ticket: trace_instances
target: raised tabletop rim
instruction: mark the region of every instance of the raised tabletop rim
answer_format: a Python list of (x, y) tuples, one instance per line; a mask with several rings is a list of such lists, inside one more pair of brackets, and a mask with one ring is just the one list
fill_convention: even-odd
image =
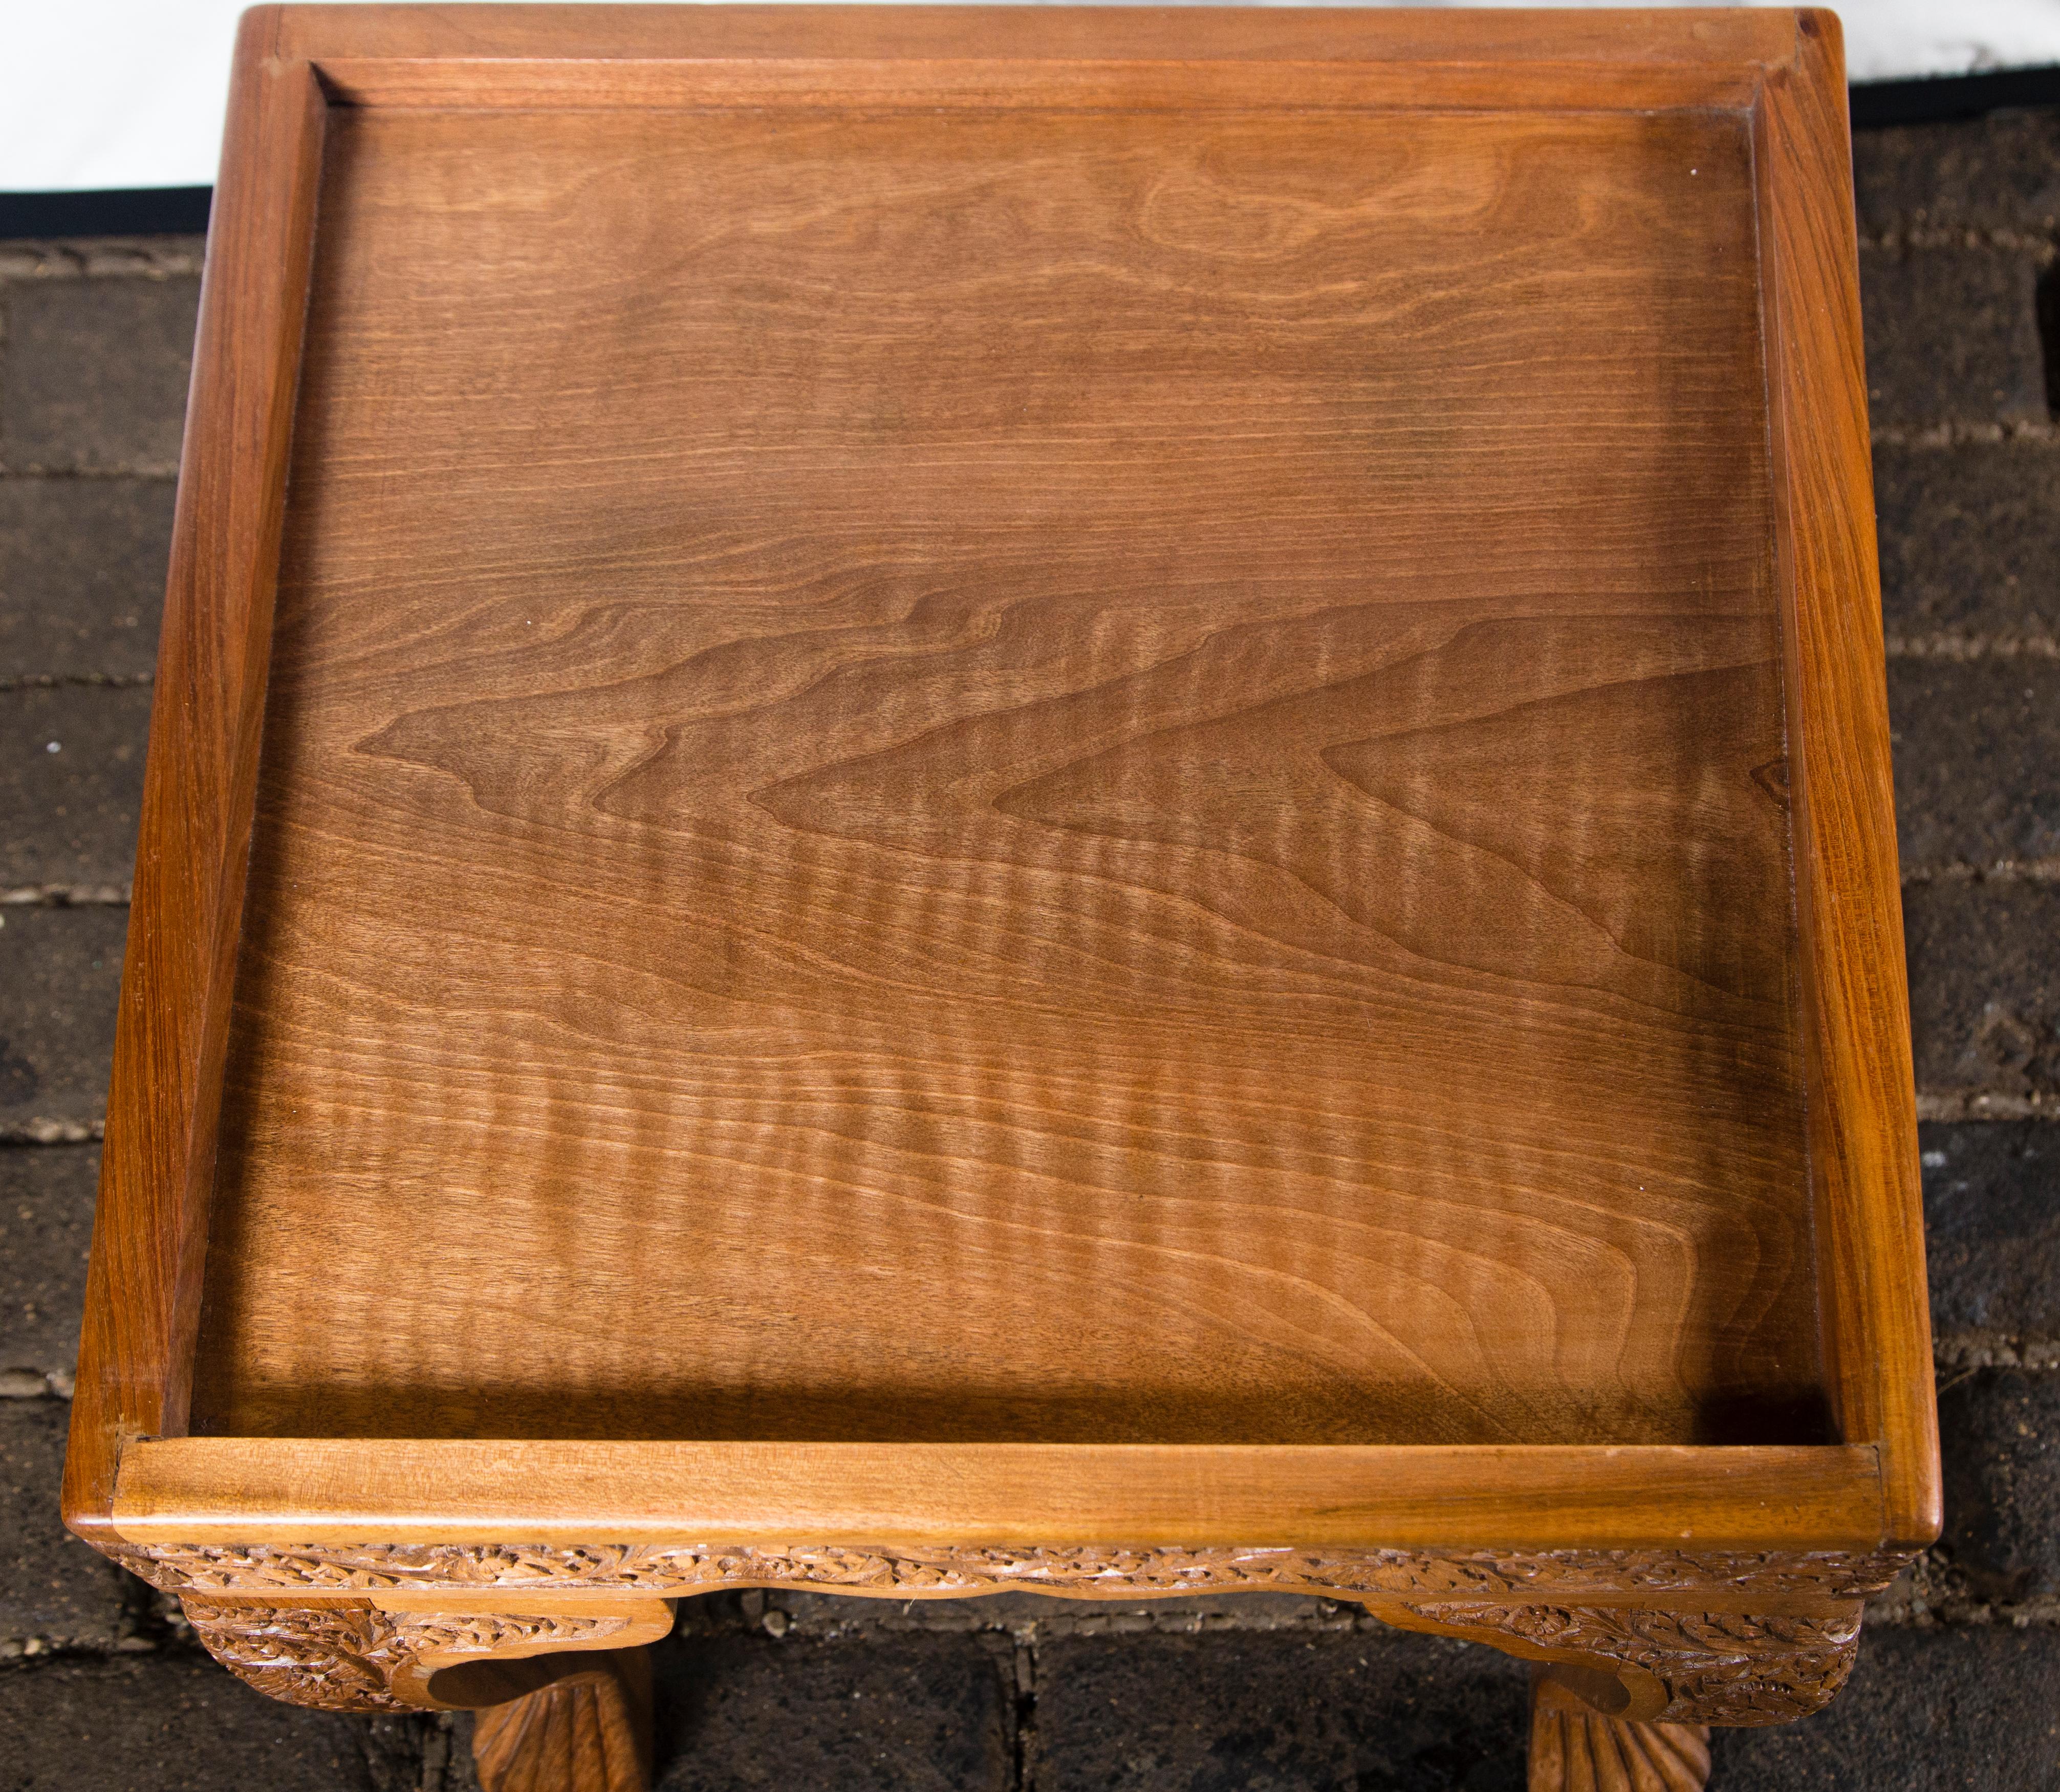
[[(983, 70), (1000, 63), (1050, 73), (1060, 86), (1088, 67), (1188, 70), (1233, 64), (1231, 95), (1273, 92), (1276, 77), (1388, 81), (1420, 107), (1466, 96), (1445, 71), (1459, 62), (1533, 72), (1497, 103), (1565, 110), (1571, 83), (1615, 69), (1605, 101), (1583, 110), (1701, 105), (1749, 113), (1754, 119), (1795, 796), (1795, 849), (1810, 1023), (1812, 1171), (1818, 1213), (1827, 1380), (1846, 1443), (1818, 1446), (1250, 1446), (1270, 1467), (1295, 1459), (1289, 1452), (1363, 1449), (1419, 1489), (1425, 1464), (1451, 1478), (1447, 1499), (1484, 1463), (1522, 1464), (1487, 1491), (1510, 1512), (1486, 1526), (1449, 1504), (1419, 1523), (1403, 1511), (1371, 1507), (1351, 1521), (1367, 1544), (1660, 1541), (1663, 1511), (1680, 1514), (1732, 1485), (1738, 1469), (1814, 1489), (1826, 1504), (1770, 1502), (1755, 1529), (1687, 1527), (1691, 1543), (1733, 1539), (1771, 1547), (1920, 1546), (1940, 1525), (1862, 373), (1850, 201), (1826, 202), (1846, 177), (1842, 56), (1836, 20), (1826, 12), (1342, 12), (1328, 9), (261, 6), (246, 15), (203, 296), (66, 1506), (81, 1533), (110, 1543), (310, 1522), (316, 1462), (355, 1451), (360, 1479), (434, 1456), (505, 1539), (505, 1511), (485, 1497), (494, 1453), (558, 1452), (558, 1467), (614, 1452), (708, 1452), (732, 1446), (184, 1438), (271, 625), (269, 618), (326, 114), (337, 104), (488, 103), (484, 90), (526, 66), (556, 71), (520, 102), (589, 103), (603, 84), (657, 69), (665, 82), (743, 82), (725, 103), (776, 90), (854, 104), (851, 72), (926, 62), (932, 97), (955, 64), (981, 104)], [(1587, 1529), (1539, 1498), (1539, 1467), (1556, 1455), (1610, 1495)], [(1205, 49), (1177, 58), (1063, 54), (1084, 26), (1149, 48), (1153, 33), (1176, 25)], [(749, 1446), (745, 1450), (1180, 1451), (1200, 1446)], [(1178, 1541), (1258, 1545), (1192, 1503)], [(521, 54), (481, 56), (479, 36), (498, 30), (533, 31)], [(801, 50), (832, 22), (856, 46), (827, 57)], [(956, 54), (969, 30), (1004, 34), (1000, 55)], [(1541, 36), (1584, 46), (1579, 55), (1538, 54)], [(400, 1511), (361, 1515), (389, 1541)]]

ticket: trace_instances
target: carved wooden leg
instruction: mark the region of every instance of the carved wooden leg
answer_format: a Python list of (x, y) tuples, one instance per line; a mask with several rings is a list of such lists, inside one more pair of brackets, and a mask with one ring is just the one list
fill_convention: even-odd
[(1606, 1717), (1543, 1674), (1534, 1674), (1528, 1777), (1529, 1792), (1703, 1792), (1710, 1769), (1709, 1729), (1702, 1724), (1641, 1723)]
[(1568, 1710), (1583, 1702), (1600, 1717), (1634, 1725), (1747, 1726), (1788, 1722), (1822, 1708), (1846, 1682), (1855, 1657), (1862, 1609), (1858, 1602), (1817, 1600), (1779, 1611), (1696, 1610), (1468, 1601), (1415, 1602), (1370, 1607), (1382, 1619), (1403, 1627), (1478, 1641), (1547, 1666), (1546, 1677), (1569, 1697)]
[(671, 1629), (671, 1602), (653, 1598), (557, 1602), (557, 1611), (452, 1610), (466, 1595), (408, 1591), (296, 1606), (183, 1594), (189, 1622), (213, 1655), (258, 1690), (295, 1703), (355, 1710), (475, 1710), (475, 1759), (483, 1792), (647, 1792), (651, 1754), (650, 1671), (645, 1648)]
[(474, 1718), (473, 1751), (476, 1773), (484, 1792), (649, 1792), (652, 1742), (651, 1674), (647, 1650), (601, 1652), (536, 1691), (478, 1710)]

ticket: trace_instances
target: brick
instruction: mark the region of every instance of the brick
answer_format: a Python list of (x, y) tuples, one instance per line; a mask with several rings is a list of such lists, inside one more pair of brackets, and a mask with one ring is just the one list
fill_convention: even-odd
[(2060, 1372), (1992, 1367), (1953, 1379), (1941, 1389), (1939, 1413), (1945, 1479), (1946, 1528), (1942, 1540), (1942, 1551), (1976, 1594), (1988, 1600), (2011, 1604), (2060, 1595)]
[(1970, 661), (1903, 660), (1890, 662), (1888, 679), (1900, 851), (1905, 868), (1961, 863), (1985, 864), (2060, 856), (2060, 661), (2023, 658)]
[(468, 1729), (460, 1736), (460, 1719), (455, 1713), (438, 1717), (380, 1715), (357, 1719), (356, 1738), (362, 1751), (372, 1792), (479, 1792), (476, 1775), (472, 1772)]
[(1955, 1630), (1868, 1629), (1848, 1688), (1823, 1712), (1791, 1725), (1719, 1731), (1713, 1733), (1712, 1792), (2060, 1792), (2060, 1630), (1986, 1627)]
[(170, 233), (47, 239), (15, 238), (0, 242), (0, 279), (39, 280), (114, 277), (155, 278), (196, 276), (202, 271), (206, 240), (204, 233)]
[(110, 1649), (130, 1626), (130, 1577), (64, 1529), (59, 1516), (60, 1487), (70, 1406), (62, 1400), (0, 1400), (0, 1644), (39, 1638), (53, 1645)]
[(733, 1633), (677, 1637), (656, 1650), (658, 1785), (665, 1792), (729, 1792), (753, 1787), (834, 1786), (840, 1792), (892, 1788), (894, 1792), (998, 1792), (1014, 1786), (1013, 1693), (1004, 1678), (1010, 1660), (973, 1635), (941, 1634), (875, 1634), (846, 1642)]
[(2042, 233), (2060, 225), (2060, 118), (2049, 112), (2018, 111), (1997, 114), (1976, 120), (1863, 131), (1855, 135), (1853, 146), (1857, 206), (1862, 231), (1872, 234), (1930, 226)]
[(0, 909), (0, 1129), (22, 1127), (36, 1120), (93, 1121), (103, 1117), (128, 911), (119, 907)]
[(1950, 421), (1978, 423), (2045, 421), (2047, 416), (2043, 359), (2037, 325), (2038, 262), (2030, 253), (1958, 249), (1862, 252), (1860, 260), (1863, 325), (1871, 414), (1875, 427), (1920, 427)]
[(0, 1370), (25, 1367), (44, 1375), (70, 1373), (75, 1367), (100, 1153), (96, 1146), (0, 1147)]
[(1926, 1125), (1919, 1128), (1934, 1332), (1942, 1339), (1972, 1331), (2041, 1339), (2060, 1338), (2060, 1128), (2044, 1121)]
[(154, 665), (169, 550), (175, 487), (169, 480), (0, 478), (0, 679), (91, 676), (134, 678), (150, 673)]
[(133, 869), (152, 695), (150, 687), (68, 686), (0, 691), (0, 884), (118, 884), (128, 882)]
[(1969, 883), (1943, 880), (1906, 885), (1903, 901), (1918, 1088), (1921, 1094), (2052, 1098), (2060, 1096), (2060, 884), (2022, 882)]
[(395, 1782), (375, 1776), (365, 1758), (371, 1720), (289, 1706), (265, 1697), (206, 1659), (183, 1651), (98, 1661), (63, 1659), (25, 1663), (0, 1676), (0, 1758), (11, 1775), (6, 1786), (40, 1792), (381, 1792)]
[(1358, 1628), (1310, 1634), (1288, 1632), (1064, 1639), (1038, 1650), (1036, 1719), (1038, 1792), (1188, 1792), (1201, 1788), (1360, 1789), (1364, 1792), (1520, 1792), (1525, 1783), (1528, 1682), (1524, 1666), (1492, 1650), (1444, 1639)]
[(1934, 449), (1877, 446), (1874, 459), (1885, 624), (1891, 638), (1943, 635), (1985, 640), (2060, 639), (2060, 453), (2045, 444), (2010, 441)]
[(5, 381), (0, 384), (0, 462), (11, 468), (108, 469), (167, 468), (177, 463), (195, 328), (198, 281), (125, 278), (25, 283), (7, 289), (5, 324)]

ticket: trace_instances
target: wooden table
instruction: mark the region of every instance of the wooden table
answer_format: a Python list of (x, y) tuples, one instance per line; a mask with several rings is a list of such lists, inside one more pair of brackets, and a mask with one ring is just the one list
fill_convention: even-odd
[(343, 1709), (475, 1707), (485, 1785), (633, 1787), (647, 1770), (642, 1657), (681, 1594), (753, 1586), (906, 1597), (1307, 1589), (1539, 1662), (1532, 1785), (1699, 1785), (1707, 1725), (1785, 1722), (1822, 1705), (1850, 1670), (1862, 1602), (1937, 1531), (1938, 1495), (1840, 48), (1829, 14), (262, 7), (243, 25), (202, 307), (66, 1500), (82, 1535), (180, 1597), (210, 1650), (268, 1693)]

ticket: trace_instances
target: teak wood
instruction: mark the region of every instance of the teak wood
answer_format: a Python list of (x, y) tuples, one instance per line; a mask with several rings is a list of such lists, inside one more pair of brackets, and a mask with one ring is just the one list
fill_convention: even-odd
[(317, 1702), (483, 1706), (481, 1773), (499, 1786), (639, 1784), (649, 1745), (634, 1649), (681, 1592), (740, 1584), (940, 1597), (1020, 1586), (1091, 1597), (1244, 1586), (1319, 1589), (1543, 1662), (1535, 1782), (1699, 1783), (1698, 1724), (1783, 1720), (1828, 1698), (1850, 1665), (1859, 1602), (1937, 1531), (1938, 1484), (1840, 48), (1826, 13), (361, 6), (258, 8), (242, 26), (202, 305), (66, 1502), (81, 1535), (187, 1598), (210, 1647), (265, 1689)]

